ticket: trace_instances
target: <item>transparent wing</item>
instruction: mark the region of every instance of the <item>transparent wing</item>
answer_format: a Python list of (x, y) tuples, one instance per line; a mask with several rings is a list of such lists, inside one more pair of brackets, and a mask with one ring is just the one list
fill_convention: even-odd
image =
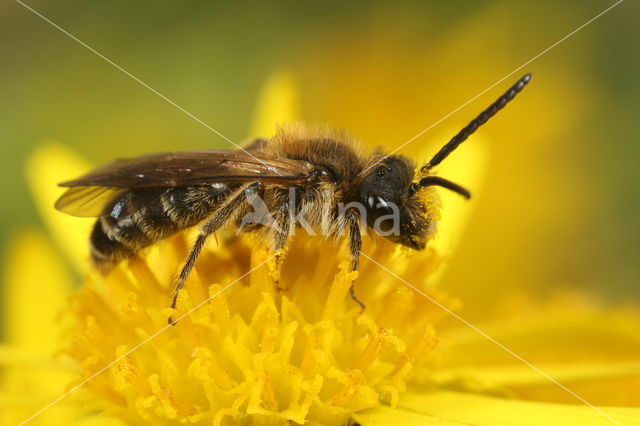
[(119, 188), (95, 186), (77, 186), (69, 188), (56, 202), (55, 208), (70, 215), (82, 217), (95, 217), (103, 215), (107, 206), (115, 202), (127, 192), (127, 188)]

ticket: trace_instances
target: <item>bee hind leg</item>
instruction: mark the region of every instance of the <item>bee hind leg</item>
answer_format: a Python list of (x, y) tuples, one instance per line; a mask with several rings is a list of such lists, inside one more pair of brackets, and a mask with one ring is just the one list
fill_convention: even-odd
[[(356, 272), (359, 268), (359, 257), (362, 244), (362, 241), (359, 221), (357, 216), (353, 210), (349, 210), (346, 214), (346, 217), (349, 229), (348, 249), (352, 260), (352, 270)], [(353, 280), (350, 287), (350, 294), (352, 298), (361, 308), (361, 313), (365, 311), (366, 305), (356, 296), (354, 286)]]
[(286, 254), (286, 250), (285, 248), (290, 236), (290, 215), (288, 207), (288, 204), (284, 204), (282, 208), (278, 210), (277, 216), (274, 221), (274, 252), (275, 252), (273, 268), (271, 273), (278, 291), (285, 291), (289, 288), (281, 283), (281, 267)]
[[(175, 309), (179, 292), (182, 288), (186, 280), (194, 266), (199, 255), (208, 237), (233, 217), (234, 213), (243, 209), (248, 203), (247, 196), (262, 189), (262, 182), (254, 182), (240, 188), (228, 197), (222, 204), (209, 218), (202, 227), (185, 264), (179, 276), (179, 280), (174, 290), (171, 308)], [(170, 325), (175, 325), (176, 321), (175, 322), (171, 316), (167, 319)]]

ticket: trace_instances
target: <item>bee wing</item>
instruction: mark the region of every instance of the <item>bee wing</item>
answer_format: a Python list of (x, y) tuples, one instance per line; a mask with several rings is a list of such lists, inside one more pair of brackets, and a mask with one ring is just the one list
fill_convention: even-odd
[(154, 154), (131, 159), (119, 160), (91, 172), (77, 179), (58, 184), (69, 189), (56, 201), (55, 208), (73, 216), (100, 216), (108, 214), (107, 209), (126, 193), (132, 191), (141, 192), (145, 190), (153, 192), (162, 189), (216, 183), (239, 183), (251, 181), (261, 181), (267, 183), (296, 185), (305, 182), (314, 168), (308, 161), (280, 158), (271, 158), (257, 153), (253, 155), (242, 151), (186, 151), (166, 154)]
[(58, 184), (63, 187), (92, 186), (123, 188), (148, 188), (185, 186), (218, 182), (243, 182), (256, 180), (273, 183), (292, 184), (304, 182), (314, 168), (308, 161), (266, 157), (258, 153), (252, 154), (241, 151), (186, 151), (168, 154), (154, 154), (126, 160), (118, 160), (106, 166), (97, 169), (77, 179)]
[(103, 215), (107, 206), (123, 196), (128, 190), (124, 188), (118, 188), (94, 186), (76, 186), (68, 189), (55, 203), (55, 209), (74, 216), (85, 217), (97, 217)]

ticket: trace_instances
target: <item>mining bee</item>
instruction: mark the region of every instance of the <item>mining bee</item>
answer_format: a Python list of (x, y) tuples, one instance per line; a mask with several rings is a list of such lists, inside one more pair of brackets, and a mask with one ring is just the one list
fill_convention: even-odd
[[(277, 257), (283, 250), (290, 236), (299, 224), (295, 220), (303, 211), (306, 223), (326, 236), (339, 238), (346, 235), (353, 270), (357, 270), (363, 230), (373, 229), (393, 242), (418, 250), (424, 250), (433, 222), (426, 213), (428, 208), (418, 192), (427, 187), (440, 186), (469, 198), (471, 193), (457, 184), (433, 174), (432, 170), (484, 123), (515, 97), (530, 80), (532, 75), (526, 74), (441, 148), (427, 164), (418, 169), (411, 160), (399, 155), (387, 155), (378, 151), (369, 154), (345, 132), (325, 128), (294, 125), (282, 128), (271, 139), (256, 139), (242, 150), (208, 150), (149, 155), (117, 161), (59, 185), (70, 188), (55, 202), (56, 209), (72, 215), (98, 217), (89, 240), (91, 260), (103, 272), (142, 249), (183, 229), (200, 224), (200, 232), (179, 275), (171, 307), (175, 308), (178, 293), (193, 267), (208, 237), (226, 224), (234, 223), (244, 231), (261, 232)], [(268, 211), (267, 220), (244, 222), (254, 211), (254, 201), (258, 197)], [(396, 232), (389, 232), (392, 225), (384, 225), (384, 217), (395, 218)], [(351, 293), (354, 300), (365, 307), (354, 295), (352, 286)]]

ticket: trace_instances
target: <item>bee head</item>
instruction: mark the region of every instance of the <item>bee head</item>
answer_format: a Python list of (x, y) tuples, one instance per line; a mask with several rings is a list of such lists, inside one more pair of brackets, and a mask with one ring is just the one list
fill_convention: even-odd
[(413, 182), (414, 178), (414, 167), (407, 159), (401, 156), (390, 156), (379, 162), (365, 177), (360, 188), (359, 198), (366, 211), (366, 219), (367, 225), (380, 235), (394, 242), (419, 250), (425, 247), (430, 224), (426, 214), (426, 206), (418, 194), (421, 189), (430, 186), (441, 186), (469, 198), (470, 194), (467, 190), (452, 182), (437, 176), (425, 176), (417, 182)]
[(460, 194), (466, 198), (471, 198), (468, 190), (446, 179), (431, 174), (432, 168), (439, 164), (454, 151), (457, 147), (515, 97), (531, 79), (531, 74), (526, 74), (492, 104), (461, 130), (431, 158), (429, 162), (422, 167), (420, 172), (421, 180), (414, 182), (414, 169), (408, 160), (400, 156), (387, 156), (378, 161), (370, 168), (362, 183), (359, 194), (360, 201), (365, 208), (367, 225), (379, 234), (393, 241), (419, 250), (425, 247), (430, 224), (426, 214), (426, 207), (418, 194), (421, 189), (430, 186), (440, 186)]

